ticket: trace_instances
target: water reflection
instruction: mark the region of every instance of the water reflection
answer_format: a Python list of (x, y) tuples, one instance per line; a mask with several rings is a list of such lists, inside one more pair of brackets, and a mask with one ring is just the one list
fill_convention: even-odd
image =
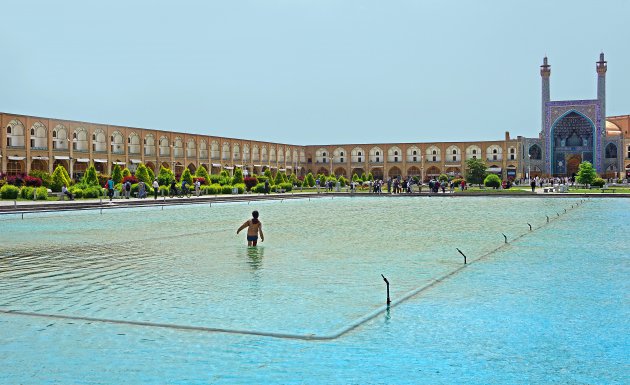
[(264, 247), (257, 246), (259, 247), (247, 247), (247, 258), (248, 256), (247, 262), (253, 270), (259, 270), (262, 266), (264, 254)]

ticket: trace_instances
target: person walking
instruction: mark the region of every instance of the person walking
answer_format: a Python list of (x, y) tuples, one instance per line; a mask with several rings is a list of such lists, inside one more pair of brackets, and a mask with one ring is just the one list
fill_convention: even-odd
[(260, 233), (261, 242), (265, 241), (264, 240), (264, 235), (262, 229), (262, 224), (259, 219), (258, 220), (259, 215), (258, 211), (252, 211), (252, 219), (248, 220), (244, 224), (240, 226), (236, 232), (237, 236), (242, 229), (248, 228), (247, 233), (247, 238), (248, 246), (253, 247), (257, 246), (258, 236)]
[(108, 195), (110, 199), (110, 203), (112, 201), (114, 194), (114, 182), (112, 178), (110, 177), (107, 182), (108, 190)]
[(125, 198), (128, 199), (130, 198), (131, 187), (131, 183), (128, 179), (124, 184)]
[(198, 198), (200, 195), (200, 186), (201, 184), (199, 180), (197, 179), (194, 184), (195, 188), (195, 194)]
[(152, 186), (154, 190), (154, 200), (157, 200), (159, 189), (159, 184), (156, 177), (156, 179), (154, 179)]

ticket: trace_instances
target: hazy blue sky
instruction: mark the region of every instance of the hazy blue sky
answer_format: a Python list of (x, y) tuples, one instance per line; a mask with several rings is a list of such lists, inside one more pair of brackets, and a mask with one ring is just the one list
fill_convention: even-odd
[(507, 129), (512, 135), (537, 136), (540, 129), (540, 65), (546, 53), (552, 67), (551, 100), (596, 98), (595, 64), (602, 49), (610, 65), (607, 77), (607, 115), (630, 114), (630, 1), (462, 1), (346, 1), (342, 0), (196, 1), (3, 1), (1, 10), (0, 111), (94, 122), (300, 144), (481, 140), (499, 140)]

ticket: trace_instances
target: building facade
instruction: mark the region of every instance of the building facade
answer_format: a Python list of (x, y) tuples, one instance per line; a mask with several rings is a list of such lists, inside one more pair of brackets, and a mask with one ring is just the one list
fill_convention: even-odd
[(623, 150), (627, 145), (623, 138), (627, 136), (627, 127), (625, 134), (618, 125), (624, 121), (623, 117), (606, 117), (606, 94), (605, 90), (607, 65), (602, 52), (596, 64), (597, 82), (597, 95), (596, 99), (584, 100), (552, 101), (550, 97), (550, 83), (551, 67), (546, 56), (540, 68), (542, 82), (541, 93), (541, 129), (539, 137), (524, 139), (527, 157), (526, 162), (533, 173), (552, 176), (575, 176), (581, 162), (586, 161), (592, 163), (598, 174), (608, 177), (622, 177), (626, 168), (625, 164)]
[(249, 173), (262, 173), (266, 168), (302, 176), (309, 172), (349, 177), (371, 173), (377, 178), (417, 176), (426, 181), (441, 174), (456, 176), (464, 174), (466, 161), (475, 158), (485, 160), (489, 172), (515, 179), (531, 176), (574, 176), (581, 161), (591, 161), (600, 175), (607, 177), (630, 177), (630, 115), (606, 117), (605, 79), (607, 64), (602, 53), (596, 65), (597, 79), (597, 98), (590, 100), (552, 101), (550, 97), (550, 81), (551, 67), (546, 56), (540, 69), (542, 81), (541, 128), (539, 138), (511, 137), (508, 131), (502, 140), (469, 142), (395, 143), (303, 146), (179, 132), (117, 126), (4, 113), (0, 114), (0, 171), (9, 175), (27, 173), (34, 169), (52, 172), (57, 165), (63, 165), (74, 179), (80, 177), (91, 163), (103, 174), (110, 174), (116, 164), (134, 171), (138, 164), (143, 163), (157, 173), (162, 165), (180, 175), (186, 167), (193, 173), (202, 165), (212, 174), (238, 167)]

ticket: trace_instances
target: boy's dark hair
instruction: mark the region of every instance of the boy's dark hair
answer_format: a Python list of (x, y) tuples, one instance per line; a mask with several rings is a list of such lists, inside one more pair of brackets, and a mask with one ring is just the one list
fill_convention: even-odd
[(253, 218), (252, 222), (255, 224), (256, 223), (258, 223), (258, 219), (259, 215), (258, 210), (257, 212), (256, 210), (252, 212), (252, 216)]

